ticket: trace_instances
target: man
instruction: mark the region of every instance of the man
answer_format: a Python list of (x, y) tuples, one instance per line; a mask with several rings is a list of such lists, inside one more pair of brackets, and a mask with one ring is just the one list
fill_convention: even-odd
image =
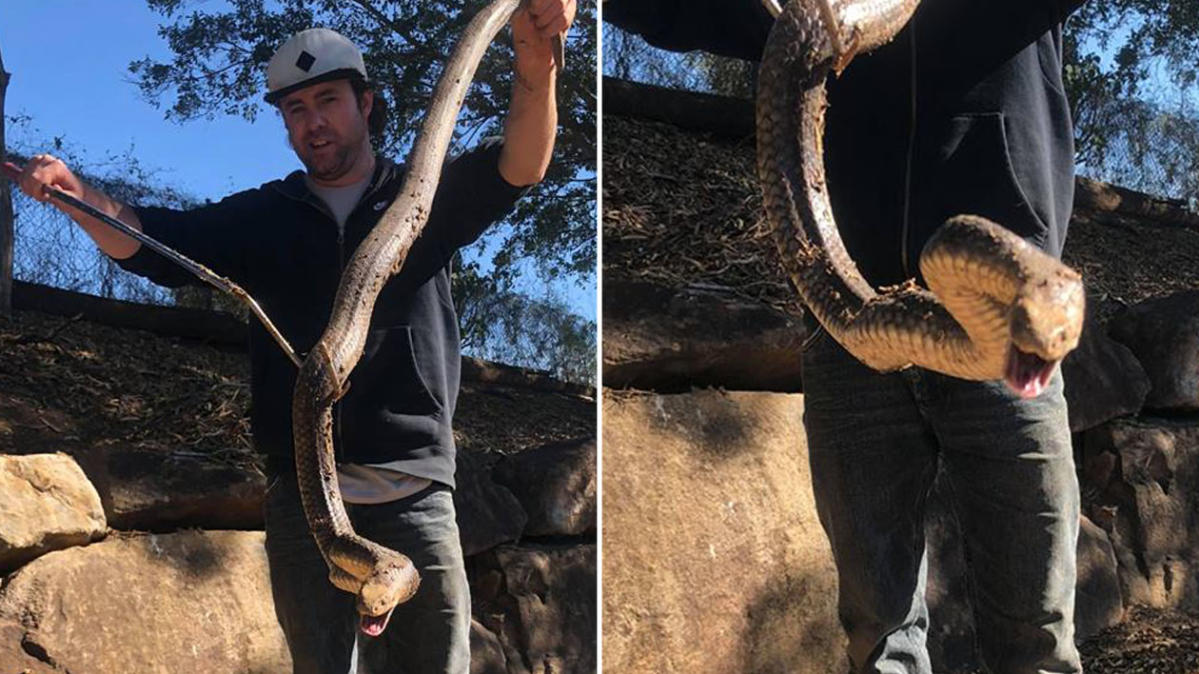
[[(839, 611), (854, 672), (932, 672), (927, 650), (928, 612), (924, 597), (927, 561), (923, 529), (926, 497), (937, 474), (945, 481), (962, 528), (981, 656), (995, 673), (1082, 671), (1073, 641), (1073, 612), (1079, 501), (1060, 373), (1040, 397), (1023, 401), (996, 382), (966, 382), (915, 368), (883, 376), (861, 365), (821, 330), (806, 344), (803, 356), (804, 419), (818, 513), (832, 547), (839, 574)], [(1061, 23), (1081, 0), (924, 0), (911, 22), (892, 43), (856, 59), (829, 87), (825, 157), (834, 212), (846, 247), (865, 277), (876, 287), (918, 276), (917, 262), (924, 242), (948, 216), (972, 212), (1000, 223), (1056, 257), (1060, 255), (1073, 200), (1073, 131), (1061, 76)], [(679, 50), (704, 49), (728, 56), (758, 60), (772, 21), (759, 0), (639, 1), (605, 3), (604, 20), (639, 34), (656, 46)]]
[[(358, 533), (410, 556), (422, 577), (416, 597), (396, 609), (383, 636), (358, 642), (357, 672), (466, 673), (469, 668), (469, 595), (451, 495), (455, 464), (451, 423), (459, 385), (459, 332), (450, 292), (449, 266), (452, 255), (511, 209), (517, 197), (543, 177), (552, 153), (557, 121), (551, 38), (566, 31), (576, 12), (575, 0), (533, 0), (512, 18), (515, 79), (502, 143), (486, 143), (446, 165), (425, 230), (413, 246), (402, 270), (385, 285), (376, 304), (364, 353), (351, 376), (349, 393), (334, 407), (334, 432), (341, 490)], [(307, 170), (188, 212), (125, 205), (80, 182), (60, 160), (41, 154), (28, 162), (19, 181), (23, 190), (35, 199), (48, 200), (43, 187), (54, 186), (93, 205), (244, 285), (299, 352), (308, 351), (327, 324), (343, 267), (400, 190), (404, 169), (371, 152), (371, 135), (381, 132), (381, 107), (357, 46), (331, 30), (314, 29), (300, 32), (279, 48), (269, 64), (267, 101), (278, 107), (294, 151)], [(267, 463), (266, 543), (276, 612), (287, 639), (296, 672), (327, 674), (352, 671), (357, 629), (353, 595), (334, 588), (306, 523), (295, 480), (290, 411), (296, 369), (258, 323), (250, 324), (254, 443)], [(170, 287), (192, 282), (191, 277), (136, 242), (80, 212), (60, 205), (121, 266)]]

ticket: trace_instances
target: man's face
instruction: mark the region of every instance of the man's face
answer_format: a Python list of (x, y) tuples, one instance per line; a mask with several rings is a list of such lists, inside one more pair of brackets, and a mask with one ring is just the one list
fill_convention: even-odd
[(292, 147), (312, 178), (323, 183), (336, 183), (348, 174), (365, 153), (370, 153), (367, 121), (373, 98), (372, 91), (364, 92), (360, 104), (348, 80), (335, 80), (309, 86), (287, 95), (279, 103)]

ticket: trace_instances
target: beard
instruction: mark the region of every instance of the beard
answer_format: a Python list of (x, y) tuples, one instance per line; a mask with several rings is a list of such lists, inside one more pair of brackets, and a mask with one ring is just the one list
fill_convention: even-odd
[[(300, 144), (292, 143), (298, 157), (312, 179), (328, 182), (336, 181), (351, 171), (365, 150), (366, 131), (364, 127), (352, 133), (349, 138), (342, 138), (333, 133), (325, 133), (308, 138)], [(329, 145), (319, 148), (312, 148), (310, 143), (318, 140), (328, 141)]]

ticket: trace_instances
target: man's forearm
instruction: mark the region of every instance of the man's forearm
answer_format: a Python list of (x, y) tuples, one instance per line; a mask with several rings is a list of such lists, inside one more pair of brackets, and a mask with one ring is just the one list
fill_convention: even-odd
[[(68, 205), (56, 202), (57, 206), (77, 223), (93, 240), (104, 253), (115, 259), (124, 259), (132, 256), (140, 249), (141, 243), (121, 233), (99, 220)], [(84, 186), (84, 201), (105, 213), (119, 220), (140, 232), (142, 228), (135, 211), (127, 205), (90, 186)]]
[(515, 75), (509, 113), (504, 126), (504, 143), (499, 162), (500, 175), (513, 186), (526, 186), (540, 182), (544, 176), (552, 155), (557, 128), (556, 87), (556, 69), (550, 67), (544, 74), (533, 77), (520, 75), (519, 69)]

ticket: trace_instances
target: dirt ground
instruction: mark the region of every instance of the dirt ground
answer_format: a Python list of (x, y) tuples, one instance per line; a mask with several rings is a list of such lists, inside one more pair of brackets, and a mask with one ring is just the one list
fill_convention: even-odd
[[(63, 317), (23, 311), (8, 319), (0, 317), (0, 453), (22, 454), (61, 451), (72, 453), (113, 445), (146, 450), (185, 451), (209, 454), (244, 467), (259, 466), (250, 444), (248, 358), (244, 352)], [(595, 434), (595, 401), (580, 396), (464, 382), (455, 415), (458, 446), (489, 454), (508, 454), (550, 442)]]
[[(785, 311), (799, 311), (801, 306), (782, 271), (763, 219), (755, 174), (752, 138), (732, 141), (685, 132), (666, 124), (609, 116), (604, 119), (605, 138), (621, 140), (604, 144), (603, 269), (604, 279), (645, 280), (673, 287), (720, 285)], [(1199, 288), (1199, 232), (1111, 214), (1080, 212), (1073, 218), (1063, 258), (1084, 275), (1090, 298), (1101, 318), (1108, 318), (1124, 306), (1180, 290)], [(1125, 622), (1088, 640), (1082, 647), (1085, 671), (1091, 674), (1199, 674), (1199, 616), (1145, 607), (1132, 607)]]
[[(1129, 608), (1125, 621), (1089, 639), (1079, 647), (1085, 674), (1199, 674), (1199, 617), (1175, 611), (1141, 606)], [(980, 669), (972, 672), (955, 672), (946, 674), (988, 674)]]
[[(733, 142), (685, 132), (666, 124), (609, 116), (604, 119), (605, 137), (619, 140), (604, 144), (603, 274), (605, 278), (641, 279), (673, 286), (712, 284), (727, 287), (781, 309), (797, 311), (801, 308), (779, 262), (763, 218), (754, 164), (753, 138)], [(1199, 288), (1199, 232), (1179, 227), (1159, 226), (1149, 220), (1078, 211), (1072, 220), (1063, 258), (1082, 273), (1092, 300), (1099, 303), (1100, 315), (1106, 318), (1125, 305), (1180, 290)]]
[(1085, 673), (1090, 674), (1194, 674), (1199, 671), (1199, 617), (1178, 612), (1144, 607), (1132, 607), (1126, 621), (1088, 640), (1081, 647)]

